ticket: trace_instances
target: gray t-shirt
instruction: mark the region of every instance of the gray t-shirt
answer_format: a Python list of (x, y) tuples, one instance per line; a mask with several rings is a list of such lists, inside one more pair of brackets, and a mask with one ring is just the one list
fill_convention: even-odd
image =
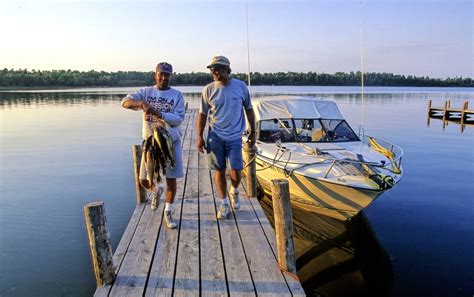
[[(138, 89), (134, 94), (128, 94), (123, 100), (131, 99), (139, 101), (145, 101), (155, 109), (161, 111), (163, 120), (170, 126), (169, 130), (173, 141), (180, 139), (180, 133), (179, 126), (184, 119), (185, 113), (185, 108), (183, 96), (181, 92), (172, 88), (165, 90), (160, 90), (155, 86)], [(159, 119), (153, 115), (144, 113), (143, 116), (142, 135), (143, 139), (147, 139), (151, 134), (153, 130), (158, 124)]]
[(229, 141), (241, 138), (245, 128), (245, 121), (244, 108), (247, 110), (252, 109), (250, 95), (247, 87), (243, 81), (233, 78), (225, 85), (220, 82), (213, 82), (205, 86), (203, 90), (200, 105), (200, 112), (208, 116), (208, 121), (210, 129), (217, 134), (217, 136), (223, 140)]

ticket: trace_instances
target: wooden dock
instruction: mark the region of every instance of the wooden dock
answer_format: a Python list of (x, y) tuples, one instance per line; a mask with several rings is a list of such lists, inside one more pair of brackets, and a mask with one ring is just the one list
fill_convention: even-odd
[(232, 211), (228, 220), (216, 220), (216, 212), (220, 202), (207, 163), (207, 155), (197, 153), (196, 146), (196, 109), (188, 109), (185, 120), (181, 126), (183, 137), (183, 162), (185, 169), (185, 177), (178, 180), (178, 188), (174, 208), (174, 216), (179, 222), (179, 227), (173, 230), (166, 228), (163, 218), (165, 201), (161, 201), (157, 210), (151, 210), (149, 201), (137, 204), (136, 208), (113, 256), (116, 277), (112, 284), (97, 288), (94, 296), (278, 296), (305, 296), (300, 282), (291, 274), (280, 270), (278, 265), (275, 233), (256, 198), (247, 198), (245, 188), (241, 187), (241, 210)]
[(451, 100), (446, 100), (443, 107), (432, 107), (432, 100), (429, 100), (428, 105), (427, 124), (429, 127), (431, 119), (438, 119), (443, 121), (443, 128), (445, 128), (448, 124), (450, 122), (456, 123), (461, 125), (461, 132), (463, 132), (466, 125), (474, 125), (474, 110), (468, 110), (468, 101), (465, 101), (462, 108), (457, 108), (451, 107)]

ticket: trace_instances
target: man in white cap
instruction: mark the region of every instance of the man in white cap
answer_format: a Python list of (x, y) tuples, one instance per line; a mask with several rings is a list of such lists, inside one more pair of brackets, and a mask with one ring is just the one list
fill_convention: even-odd
[[(227, 218), (230, 212), (230, 202), (227, 193), (227, 185), (225, 173), (227, 160), (230, 165), (230, 174), (231, 186), (229, 192), (233, 208), (237, 210), (240, 206), (238, 186), (241, 180), (241, 172), (243, 168), (242, 149), (242, 136), (245, 129), (245, 114), (248, 121), (250, 130), (249, 142), (252, 147), (255, 143), (255, 115), (252, 107), (250, 95), (247, 87), (243, 81), (230, 77), (231, 70), (229, 60), (223, 56), (215, 56), (207, 67), (211, 70), (211, 75), (214, 81), (203, 88), (200, 104), (200, 111), (197, 122), (197, 149), (203, 154), (205, 145), (208, 156), (209, 165), (215, 172), (214, 176), (218, 193), (222, 200), (217, 216), (220, 220)], [(203, 132), (207, 121), (209, 125), (206, 146), (203, 137)]]
[[(173, 168), (168, 160), (166, 166), (166, 182), (167, 186), (165, 210), (165, 222), (167, 227), (173, 229), (177, 227), (177, 223), (172, 216), (173, 204), (176, 193), (176, 179), (184, 176), (182, 160), (182, 152), (179, 127), (184, 119), (185, 113), (185, 106), (183, 96), (181, 92), (175, 89), (169, 87), (173, 69), (171, 64), (164, 62), (157, 64), (155, 75), (156, 86), (141, 88), (133, 94), (127, 95), (121, 102), (123, 108), (143, 111), (142, 137), (145, 141), (153, 132), (154, 128), (165, 123), (169, 126), (168, 131), (170, 132), (174, 150), (175, 165)], [(147, 179), (147, 167), (144, 158), (142, 157), (139, 177), (141, 185), (145, 188), (150, 191), (152, 210), (156, 210), (161, 194), (163, 194), (163, 189), (154, 183), (150, 183)]]

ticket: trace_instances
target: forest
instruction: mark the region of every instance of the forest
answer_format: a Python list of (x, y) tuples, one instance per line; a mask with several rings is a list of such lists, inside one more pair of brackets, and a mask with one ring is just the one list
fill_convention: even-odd
[[(16, 70), (4, 68), (0, 73), (0, 88), (71, 87), (114, 87), (154, 85), (153, 72), (125, 71), (110, 72), (100, 71), (55, 70), (47, 71), (20, 69)], [(270, 73), (251, 72), (251, 85), (310, 86), (361, 86), (361, 75), (360, 71), (347, 73), (343, 72), (337, 72), (333, 74), (313, 72), (288, 72)], [(472, 78), (455, 77), (442, 79), (425, 76), (402, 75), (389, 73), (370, 73), (364, 73), (364, 86), (423, 87), (474, 87), (474, 82)], [(193, 72), (189, 73), (173, 73), (172, 85), (179, 86), (202, 86), (212, 81), (210, 74), (203, 72)], [(247, 82), (247, 73), (233, 73), (232, 76)]]

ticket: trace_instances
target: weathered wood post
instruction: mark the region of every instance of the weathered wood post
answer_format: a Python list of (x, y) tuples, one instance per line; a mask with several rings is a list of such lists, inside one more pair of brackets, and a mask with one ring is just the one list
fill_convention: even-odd
[(96, 280), (97, 286), (100, 287), (110, 284), (115, 280), (115, 269), (113, 261), (113, 255), (110, 243), (110, 235), (107, 228), (104, 204), (102, 201), (88, 203), (84, 207), (84, 212), (90, 247), (91, 254)]
[(461, 133), (463, 133), (465, 126), (465, 121), (467, 117), (467, 112), (466, 112), (468, 109), (468, 101), (465, 101), (463, 105), (461, 116)]
[(443, 129), (449, 124), (446, 121), (446, 120), (448, 116), (448, 101), (446, 101), (444, 105), (444, 109), (443, 116), (442, 121), (443, 119)]
[(428, 103), (427, 121), (427, 125), (429, 128), (430, 124), (431, 110), (432, 103), (432, 100), (430, 99)]
[(289, 186), (288, 181), (284, 179), (274, 179), (272, 182), (272, 200), (273, 204), (275, 227), (279, 267), (296, 275), (296, 258), (293, 237), (293, 229), (291, 205), (290, 203)]
[(141, 145), (133, 145), (132, 148), (133, 153), (134, 169), (135, 176), (136, 192), (136, 202), (137, 204), (141, 203), (146, 202), (146, 196), (145, 194), (146, 190), (140, 185), (139, 176), (140, 168), (142, 153)]
[(257, 193), (257, 186), (256, 167), (255, 158), (257, 150), (258, 149), (254, 146), (250, 146), (250, 144), (246, 143), (244, 148), (245, 154), (245, 163), (247, 164), (245, 170), (246, 179), (247, 193), (248, 197), (256, 197)]

